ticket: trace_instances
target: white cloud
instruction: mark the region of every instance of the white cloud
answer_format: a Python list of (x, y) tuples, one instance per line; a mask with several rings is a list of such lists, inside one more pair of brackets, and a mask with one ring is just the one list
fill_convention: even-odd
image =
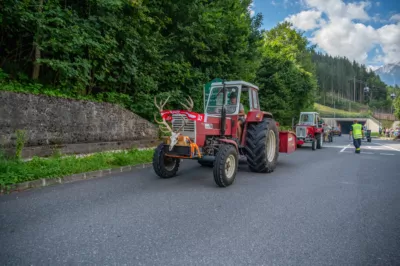
[[(346, 3), (341, 0), (303, 0), (309, 9), (288, 17), (285, 19), (292, 22), (295, 27), (301, 30), (312, 31), (313, 37), (309, 40), (318, 46), (326, 52), (334, 56), (345, 56), (351, 60), (355, 60), (361, 63), (371, 62), (371, 58), (368, 58), (368, 53), (374, 49), (378, 44), (383, 52), (378, 54), (373, 60), (381, 64), (399, 61), (400, 48), (400, 14), (393, 15), (390, 20), (399, 21), (397, 24), (389, 24), (377, 29), (353, 20), (364, 21), (372, 19), (376, 21), (381, 21), (378, 14), (371, 18), (365, 10), (370, 6), (370, 2)], [(326, 22), (322, 17), (323, 13), (329, 18)]]
[(271, 4), (274, 6), (278, 5), (277, 4), (274, 0), (272, 0)]
[(325, 21), (321, 18), (322, 12), (320, 11), (313, 10), (309, 10), (307, 11), (303, 11), (295, 15), (292, 15), (285, 19), (290, 22), (298, 28), (305, 31), (311, 30), (317, 28), (322, 24), (324, 24)]
[(381, 3), (380, 2), (376, 2), (376, 6), (380, 6)]
[(390, 20), (395, 21), (400, 21), (400, 13), (396, 14), (392, 16), (391, 16)]
[(383, 59), (384, 63), (395, 63), (400, 61), (400, 22), (396, 24), (385, 25), (377, 30), (378, 35), (378, 39), (382, 49), (385, 56)]
[(352, 60), (362, 62), (366, 61), (368, 56), (367, 52), (374, 47), (374, 41), (377, 35), (374, 29), (368, 25), (368, 27), (360, 23), (352, 23), (352, 21), (346, 18), (335, 18), (320, 29), (316, 31), (311, 41), (319, 46), (333, 56), (345, 56)]
[(250, 16), (253, 17), (255, 13), (254, 8), (254, 2), (253, 2), (249, 5), (248, 10), (250, 12)]
[(352, 3), (346, 4), (341, 0), (305, 0), (308, 7), (314, 8), (321, 11), (325, 13), (332, 18), (340, 18), (345, 17), (349, 19), (354, 19), (367, 20), (370, 18), (364, 9), (370, 4), (367, 2)]

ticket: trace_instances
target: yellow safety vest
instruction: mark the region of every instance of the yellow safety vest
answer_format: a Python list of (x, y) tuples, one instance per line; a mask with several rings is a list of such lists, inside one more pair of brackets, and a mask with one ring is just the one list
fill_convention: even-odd
[(358, 124), (354, 124), (352, 125), (353, 137), (355, 139), (361, 139), (362, 137), (362, 125), (357, 123)]

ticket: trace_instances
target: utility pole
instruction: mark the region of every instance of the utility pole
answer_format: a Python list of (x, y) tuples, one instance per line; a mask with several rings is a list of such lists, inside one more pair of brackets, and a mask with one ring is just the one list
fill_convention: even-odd
[(356, 85), (355, 80), (356, 82), (355, 78), (356, 78), (354, 75), (354, 83), (353, 90), (354, 96), (353, 101), (356, 101)]

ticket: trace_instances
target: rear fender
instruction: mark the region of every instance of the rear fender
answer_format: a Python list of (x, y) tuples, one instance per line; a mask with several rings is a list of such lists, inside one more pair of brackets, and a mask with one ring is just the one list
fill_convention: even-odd
[[(246, 118), (245, 124), (243, 128), (242, 137), (240, 141), (241, 145), (241, 146), (245, 146), (247, 133), (247, 128), (249, 123), (260, 123), (264, 118), (272, 118), (273, 120), (273, 116), (272, 113), (258, 110), (252, 110), (254, 111), (249, 111)], [(279, 128), (279, 124), (280, 123), (276, 122), (277, 127)]]
[(254, 111), (249, 111), (247, 115), (246, 122), (258, 122), (262, 121), (264, 117), (270, 118), (274, 118), (273, 117), (272, 113), (256, 110), (252, 110)]

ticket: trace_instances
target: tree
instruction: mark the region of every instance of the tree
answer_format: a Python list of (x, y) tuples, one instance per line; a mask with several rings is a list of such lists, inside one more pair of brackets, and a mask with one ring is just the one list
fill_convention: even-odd
[(298, 116), (300, 112), (313, 107), (314, 99), (317, 83), (314, 73), (315, 67), (311, 60), (311, 55), (312, 47), (310, 48), (307, 40), (301, 33), (294, 30), (289, 22), (285, 22), (264, 33), (264, 42), (262, 47), (263, 59), (261, 67), (257, 73), (257, 82), (260, 87), (260, 104), (263, 109), (271, 111), (278, 120), (283, 124), (290, 125), (292, 118)]
[(195, 110), (200, 112), (202, 105), (202, 88), (205, 83), (216, 77), (252, 80), (260, 63), (260, 52), (258, 48), (261, 39), (260, 28), (262, 18), (259, 14), (252, 18), (248, 9), (251, 0), (192, 1), (174, 0), (159, 1), (101, 0), (88, 0), (84, 1), (70, 0), (30, 0), (22, 1), (4, 0), (2, 4), (0, 49), (1, 67), (11, 80), (29, 83), (34, 83), (44, 91), (52, 90), (76, 98), (87, 97), (110, 102), (119, 103), (146, 118), (151, 118), (155, 109), (152, 98), (156, 95), (163, 96), (167, 94), (173, 96), (169, 108), (178, 107), (183, 98), (190, 94), (195, 101)]

